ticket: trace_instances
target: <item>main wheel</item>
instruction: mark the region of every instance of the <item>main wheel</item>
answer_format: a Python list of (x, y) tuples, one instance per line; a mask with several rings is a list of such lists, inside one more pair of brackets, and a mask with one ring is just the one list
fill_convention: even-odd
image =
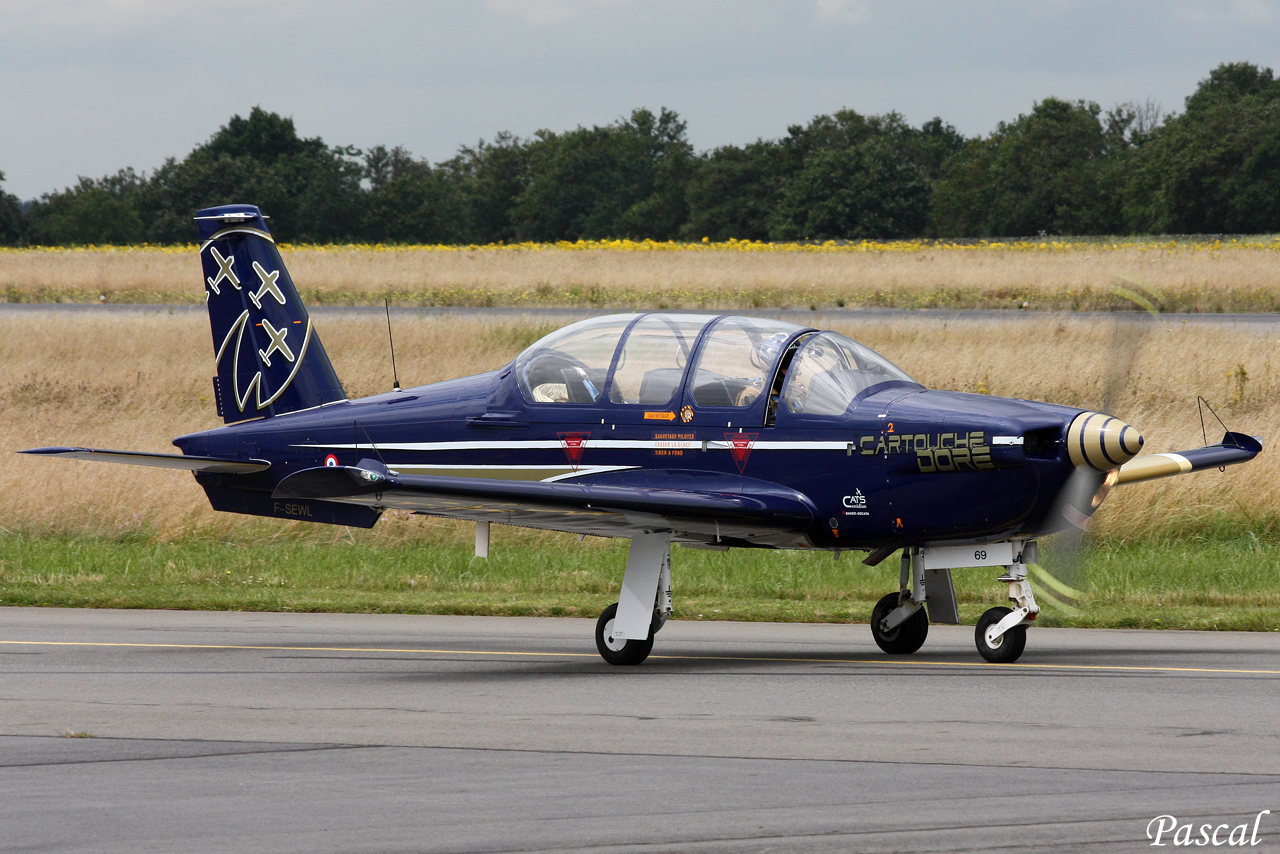
[(1008, 607), (995, 607), (986, 611), (978, 621), (975, 631), (975, 641), (979, 653), (986, 661), (994, 663), (1011, 663), (1017, 660), (1024, 651), (1026, 643), (1026, 626), (1018, 625), (1011, 628), (1000, 637), (993, 640), (988, 637), (988, 631), (1013, 611)]
[(609, 641), (618, 606), (617, 602), (607, 607), (600, 616), (596, 624), (595, 638), (598, 651), (605, 661), (614, 665), (635, 665), (645, 661), (653, 647), (655, 630), (652, 622), (649, 630), (648, 637), (644, 640), (633, 639), (614, 641)]
[(888, 632), (883, 632), (880, 628), (881, 621), (899, 605), (900, 595), (895, 592), (883, 597), (875, 606), (871, 615), (871, 627), (875, 641), (884, 652), (891, 654), (911, 654), (918, 650), (924, 643), (928, 633), (928, 617), (923, 607), (918, 610), (904, 622)]

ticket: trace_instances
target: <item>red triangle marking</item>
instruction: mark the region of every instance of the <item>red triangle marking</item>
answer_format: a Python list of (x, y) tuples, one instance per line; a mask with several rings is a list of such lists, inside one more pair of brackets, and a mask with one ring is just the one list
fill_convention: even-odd
[(559, 432), (558, 434), (564, 451), (573, 471), (576, 471), (583, 455), (590, 432)]
[(758, 437), (759, 433), (725, 433), (726, 440), (731, 444), (729, 449), (740, 473), (744, 473), (745, 467), (754, 445), (755, 441)]

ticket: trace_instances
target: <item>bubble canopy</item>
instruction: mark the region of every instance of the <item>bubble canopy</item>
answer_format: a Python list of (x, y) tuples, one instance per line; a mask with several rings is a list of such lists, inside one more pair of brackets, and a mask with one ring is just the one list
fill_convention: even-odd
[(648, 313), (611, 315), (580, 321), (551, 333), (526, 349), (514, 360), (515, 373), (522, 397), (531, 404), (614, 404), (659, 407), (674, 406), (690, 374), (690, 394), (696, 406), (749, 407), (769, 388), (782, 386), (782, 399), (791, 413), (840, 414), (866, 389), (889, 380), (915, 383), (908, 375), (869, 349), (835, 332), (818, 333), (800, 325), (771, 319), (693, 314)]

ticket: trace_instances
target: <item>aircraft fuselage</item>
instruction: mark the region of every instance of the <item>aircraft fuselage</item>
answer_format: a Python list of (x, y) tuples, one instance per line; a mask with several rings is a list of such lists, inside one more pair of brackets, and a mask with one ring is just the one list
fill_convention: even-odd
[[(719, 410), (688, 403), (656, 411), (615, 404), (525, 405), (501, 393), (505, 375), (493, 372), (185, 435), (174, 442), (186, 454), (272, 459), (272, 469), (257, 476), (198, 475), (201, 484), (216, 487), (225, 482), (267, 493), (293, 472), (326, 465), (354, 466), (364, 459), (377, 459), (395, 472), (451, 477), (563, 482), (605, 482), (611, 472), (660, 469), (667, 484), (672, 472), (715, 472), (729, 490), (735, 480), (765, 481), (794, 489), (813, 502), (814, 521), (802, 532), (732, 543), (792, 548), (869, 549), (902, 535), (905, 541), (972, 541), (1039, 534), (1057, 492), (1073, 468), (1064, 451), (1064, 429), (1081, 410), (1041, 403), (925, 389), (903, 383), (867, 396), (842, 417), (803, 417), (780, 411), (773, 425), (763, 425), (763, 413)], [(302, 511), (295, 503), (277, 503), (276, 516), (297, 519)]]

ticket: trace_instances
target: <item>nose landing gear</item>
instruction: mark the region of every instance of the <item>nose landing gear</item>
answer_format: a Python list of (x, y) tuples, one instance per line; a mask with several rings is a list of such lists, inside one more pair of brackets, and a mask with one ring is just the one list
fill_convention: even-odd
[(1020, 657), (1025, 648), (1027, 627), (1033, 623), (1040, 611), (1029, 582), (1026, 577), (1027, 570), (1026, 561), (1035, 562), (1036, 543), (1028, 543), (1016, 556), (1015, 561), (1007, 567), (1007, 572), (997, 580), (1009, 584), (1009, 599), (1018, 607), (994, 607), (985, 612), (979, 620), (975, 630), (975, 642), (980, 655), (986, 660), (993, 663), (1012, 663)]
[(1020, 657), (1026, 646), (1026, 631), (1040, 611), (1027, 578), (1027, 562), (1036, 562), (1037, 546), (1035, 542), (1011, 541), (977, 546), (928, 546), (903, 549), (899, 592), (882, 597), (873, 610), (871, 618), (873, 638), (882, 651), (891, 654), (909, 654), (918, 650), (927, 638), (929, 621), (958, 624), (958, 609), (949, 571), (954, 568), (981, 566), (1002, 566), (1006, 571), (998, 580), (1009, 585), (1009, 597), (1015, 608), (997, 607), (985, 612), (978, 622), (975, 633), (976, 646), (983, 659), (992, 663), (1012, 663)]

